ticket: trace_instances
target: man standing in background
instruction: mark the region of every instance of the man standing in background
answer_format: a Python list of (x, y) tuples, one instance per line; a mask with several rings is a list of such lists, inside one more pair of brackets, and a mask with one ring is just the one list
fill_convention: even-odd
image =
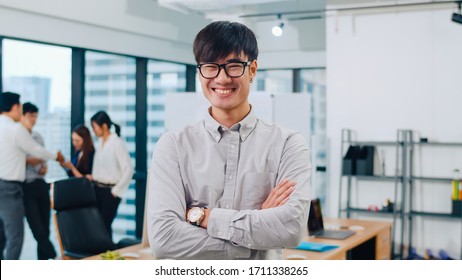
[[(47, 167), (46, 162), (38, 158), (28, 156), (26, 160), (26, 182), (23, 184), (25, 215), (33, 235), (37, 242), (37, 256), (39, 260), (51, 259), (56, 257), (56, 252), (52, 244), (49, 239), (50, 231), (50, 196), (49, 192), (50, 188), (49, 184), (45, 182), (43, 177), (47, 171)], [(23, 115), (21, 118), (21, 122), (28, 130), (33, 138), (39, 145), (44, 146), (44, 141), (41, 135), (33, 129), (37, 121), (39, 109), (33, 104), (28, 102), (23, 104)]]
[(64, 158), (61, 152), (52, 153), (36, 143), (25, 127), (19, 123), (22, 115), (22, 108), (19, 94), (9, 92), (5, 92), (0, 95), (0, 149), (1, 153), (0, 160), (0, 219), (1, 231), (0, 236), (5, 239), (0, 244), (5, 243), (0, 249), (1, 251), (6, 250), (2, 258), (9, 259), (19, 259), (23, 242), (24, 234), (24, 222), (23, 224), (24, 210), (22, 185), (25, 180), (26, 174), (26, 154), (30, 154), (43, 160), (49, 160), (54, 159), (60, 162), (64, 162)]

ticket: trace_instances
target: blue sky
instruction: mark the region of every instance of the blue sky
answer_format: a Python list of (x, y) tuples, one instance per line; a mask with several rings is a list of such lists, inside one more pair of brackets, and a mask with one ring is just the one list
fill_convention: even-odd
[(71, 49), (69, 48), (46, 45), (15, 40), (5, 39), (3, 42), (3, 72), (4, 78), (15, 76), (31, 76), (48, 77), (52, 79), (51, 88), (50, 109), (53, 111), (59, 108), (70, 108), (71, 84)]

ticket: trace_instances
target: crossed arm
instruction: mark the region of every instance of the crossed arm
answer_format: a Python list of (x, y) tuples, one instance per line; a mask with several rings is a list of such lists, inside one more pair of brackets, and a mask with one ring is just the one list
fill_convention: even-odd
[[(273, 188), (263, 204), (262, 205), (261, 209), (266, 209), (273, 208), (284, 205), (288, 200), (290, 195), (295, 189), (296, 182), (288, 180), (289, 179), (284, 179), (280, 184)], [(208, 224), (208, 219), (210, 215), (211, 209), (204, 209), (204, 216), (200, 224), (200, 227), (207, 228)], [(188, 213), (191, 208), (188, 207), (186, 213), (186, 218), (188, 215)]]

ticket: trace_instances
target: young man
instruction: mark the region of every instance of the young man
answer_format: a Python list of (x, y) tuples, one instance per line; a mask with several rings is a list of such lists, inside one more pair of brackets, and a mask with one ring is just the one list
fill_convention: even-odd
[(23, 219), (24, 213), (22, 184), (25, 180), (26, 166), (26, 154), (30, 154), (38, 158), (45, 160), (55, 159), (60, 162), (64, 161), (63, 155), (59, 152), (55, 154), (48, 151), (35, 142), (25, 127), (19, 123), (22, 113), (22, 108), (19, 95), (15, 93), (5, 92), (0, 95), (0, 149), (1, 153), (0, 160), (0, 229), (5, 248), (1, 247), (0, 250), (5, 249), (5, 254), (1, 256), (7, 259), (19, 259), (23, 241), (24, 229)]
[[(56, 252), (52, 244), (49, 239), (50, 231), (50, 196), (49, 192), (50, 188), (49, 184), (45, 182), (43, 177), (47, 171), (47, 163), (40, 159), (28, 156), (26, 160), (27, 164), (26, 169), (26, 179), (23, 185), (25, 214), (33, 235), (37, 242), (37, 256), (39, 260), (52, 259), (56, 257)], [(38, 116), (38, 108), (33, 104), (28, 102), (23, 104), (23, 115), (21, 118), (21, 122), (31, 134), (32, 137), (39, 145), (44, 146), (44, 141), (41, 135), (33, 129), (36, 123)]]
[(263, 259), (271, 257), (268, 250), (294, 247), (298, 245), (306, 228), (309, 200), (309, 185), (310, 171), (309, 154), (305, 139), (300, 134), (260, 120), (254, 114), (248, 100), (250, 86), (256, 74), (258, 50), (256, 38), (253, 32), (242, 24), (221, 21), (211, 23), (198, 33), (194, 42), (194, 52), (198, 67), (203, 93), (211, 105), (207, 119), (178, 131), (165, 133), (157, 143), (149, 176), (148, 231), (150, 244), (155, 256), (161, 258), (196, 259)]

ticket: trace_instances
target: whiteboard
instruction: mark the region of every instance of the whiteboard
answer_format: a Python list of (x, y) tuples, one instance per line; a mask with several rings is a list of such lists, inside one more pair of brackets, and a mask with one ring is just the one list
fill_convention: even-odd
[[(305, 138), (308, 144), (310, 143), (311, 129), (311, 96), (306, 93), (286, 93), (272, 94), (268, 92), (252, 92), (249, 96), (249, 101), (255, 114), (258, 118), (267, 122), (275, 122), (283, 127), (299, 131)], [(167, 93), (165, 100), (165, 127), (167, 131), (176, 130), (197, 122), (205, 118), (210, 105), (207, 99), (200, 93), (195, 92), (183, 93)]]

